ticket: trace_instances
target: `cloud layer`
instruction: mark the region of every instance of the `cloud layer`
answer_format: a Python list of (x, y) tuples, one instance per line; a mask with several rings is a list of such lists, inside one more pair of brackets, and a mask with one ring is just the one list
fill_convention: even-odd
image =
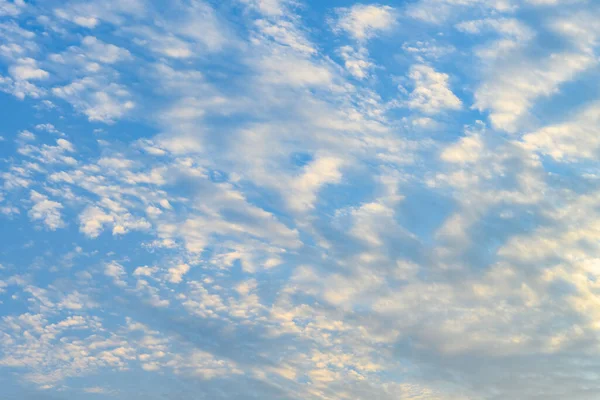
[(179, 0), (162, 4), (142, 0), (44, 1), (0, 0), (0, 95), (3, 117), (0, 139), (0, 397), (26, 399), (413, 399), (417, 400), (596, 399), (598, 391), (600, 256), (598, 138), (598, 6), (589, 1), (425, 0), (393, 4), (272, 0), (211, 1)]

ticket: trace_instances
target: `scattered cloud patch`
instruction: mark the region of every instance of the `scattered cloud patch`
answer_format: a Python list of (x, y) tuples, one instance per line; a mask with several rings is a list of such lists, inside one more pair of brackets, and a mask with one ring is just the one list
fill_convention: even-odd
[(452, 91), (449, 86), (449, 75), (441, 72), (436, 71), (428, 65), (421, 64), (412, 66), (409, 73), (409, 77), (412, 81), (414, 87), (410, 94), (406, 104), (409, 108), (417, 110), (427, 114), (436, 114), (446, 110), (458, 110), (462, 108), (462, 102)]
[(107, 123), (111, 123), (125, 115), (135, 107), (135, 103), (130, 99), (130, 94), (126, 88), (116, 83), (110, 83), (106, 85), (99, 81), (89, 77), (86, 77), (61, 87), (56, 87), (52, 89), (54, 95), (65, 100), (73, 105), (77, 109), (84, 113), (90, 121), (95, 121)]
[(358, 4), (348, 8), (341, 8), (336, 10), (338, 18), (334, 25), (335, 30), (344, 32), (358, 41), (364, 41), (373, 37), (380, 33), (388, 30), (394, 26), (396, 22), (396, 12), (392, 7), (380, 5), (368, 5)]
[(0, 223), (3, 248), (0, 254), (0, 370), (14, 376), (0, 396), (35, 390), (48, 397), (129, 396), (133, 387), (137, 396), (233, 398), (296, 399), (588, 399), (600, 391), (594, 368), (598, 355), (598, 270), (599, 111), (595, 81), (598, 63), (598, 7), (590, 1), (418, 0), (394, 8), (382, 3), (327, 4), (313, 0), (244, 0), (231, 3), (195, 0), (156, 3), (139, 0), (74, 0), (36, 3), (0, 0), (0, 86), (3, 115), (0, 173)]
[(45, 226), (50, 230), (55, 230), (64, 227), (66, 223), (62, 220), (61, 211), (63, 205), (55, 201), (49, 200), (47, 196), (32, 190), (30, 193), (30, 199), (33, 204), (28, 214), (32, 221), (42, 221)]

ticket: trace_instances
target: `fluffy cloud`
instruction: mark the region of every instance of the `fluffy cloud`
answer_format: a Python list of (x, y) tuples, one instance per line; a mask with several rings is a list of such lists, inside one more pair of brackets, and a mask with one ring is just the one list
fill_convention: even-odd
[(71, 103), (78, 109), (86, 115), (90, 121), (98, 121), (107, 123), (111, 123), (120, 118), (135, 107), (135, 103), (130, 98), (130, 93), (122, 86), (118, 84), (112, 83), (105, 85), (101, 82), (89, 77), (86, 77), (61, 87), (56, 87), (52, 89), (53, 94)]
[(89, 58), (101, 62), (111, 64), (120, 61), (131, 59), (131, 55), (129, 51), (114, 45), (105, 43), (92, 36), (87, 36), (82, 39), (82, 44)]
[(36, 60), (29, 58), (22, 58), (24, 59), (19, 59), (17, 64), (10, 67), (9, 71), (12, 77), (17, 80), (27, 81), (30, 80), (41, 80), (49, 78), (49, 73), (43, 69), (37, 68), (37, 64)]
[(27, 4), (22, 0), (17, 0), (13, 1), (7, 0), (0, 0), (0, 16), (16, 16), (20, 14)]
[(524, 145), (529, 148), (550, 156), (559, 161), (576, 161), (580, 159), (592, 159), (597, 157), (600, 146), (600, 140), (598, 134), (598, 123), (600, 123), (600, 104), (591, 104), (571, 119), (565, 122), (544, 127), (538, 130), (524, 135), (523, 138)]
[(418, 110), (427, 114), (436, 114), (445, 110), (459, 110), (462, 106), (462, 101), (449, 89), (449, 75), (435, 71), (432, 67), (425, 65), (415, 65), (411, 67), (409, 77), (413, 82), (414, 88), (410, 94), (406, 104), (409, 108)]
[(189, 265), (185, 264), (180, 264), (174, 267), (170, 268), (169, 268), (168, 272), (169, 274), (169, 278), (168, 278), (171, 283), (178, 283), (182, 282), (183, 278), (183, 276), (188, 273), (190, 269)]
[(340, 49), (340, 54), (344, 61), (344, 65), (350, 74), (359, 79), (363, 79), (367, 77), (369, 73), (369, 69), (373, 67), (373, 63), (369, 61), (367, 51), (363, 48), (356, 50), (349, 46), (345, 46)]
[(122, 265), (115, 262), (112, 262), (105, 265), (104, 274), (109, 277), (113, 279), (115, 285), (121, 286), (125, 286), (126, 284), (123, 278), (127, 275)]
[(522, 23), (511, 19), (474, 21), (458, 25), (462, 29), (472, 32), (478, 32), (485, 26), (496, 30), (503, 38), (478, 52), (484, 61), (486, 77), (475, 93), (474, 107), (482, 111), (489, 110), (490, 120), (495, 127), (511, 132), (516, 132), (523, 124), (535, 101), (543, 97), (548, 97), (559, 92), (561, 86), (573, 80), (580, 73), (587, 70), (597, 64), (592, 45), (598, 34), (595, 29), (579, 29), (574, 26), (591, 26), (589, 20), (577, 15), (554, 21), (550, 25), (550, 33), (560, 35), (565, 41), (565, 45), (555, 51), (547, 51), (535, 57), (530, 55), (538, 44), (532, 39), (534, 35), (531, 29)]
[(295, 178), (290, 187), (291, 191), (288, 198), (289, 203), (292, 208), (298, 210), (305, 210), (313, 208), (317, 195), (317, 191), (323, 186), (327, 184), (337, 183), (341, 180), (342, 176), (340, 169), (344, 162), (336, 157), (320, 157), (304, 168), (301, 175)]
[(337, 10), (338, 15), (338, 19), (335, 23), (335, 29), (346, 33), (357, 40), (362, 41), (366, 40), (376, 35), (393, 27), (396, 22), (396, 13), (393, 7), (376, 5), (366, 5), (358, 4), (348, 8), (341, 8)]
[(573, 53), (551, 54), (545, 59), (535, 62), (525, 62), (519, 65), (509, 65), (490, 80), (480, 86), (475, 95), (475, 107), (482, 110), (491, 109), (490, 119), (494, 126), (511, 132), (516, 130), (519, 119), (526, 115), (534, 100), (541, 96), (548, 96), (557, 92), (560, 84), (570, 80), (578, 73), (590, 67), (595, 61), (590, 55)]
[(44, 195), (32, 190), (30, 194), (30, 199), (33, 203), (33, 205), (29, 212), (29, 215), (32, 221), (37, 221), (41, 220), (48, 229), (55, 230), (64, 226), (65, 224), (62, 219), (60, 210), (63, 208), (62, 204), (48, 199), (48, 197)]

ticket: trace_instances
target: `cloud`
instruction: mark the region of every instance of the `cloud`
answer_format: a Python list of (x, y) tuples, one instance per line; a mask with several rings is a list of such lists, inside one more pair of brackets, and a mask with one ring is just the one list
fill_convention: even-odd
[(80, 231), (90, 238), (96, 238), (104, 231), (105, 227), (112, 226), (112, 235), (123, 235), (131, 231), (144, 231), (150, 229), (151, 225), (148, 221), (141, 217), (134, 216), (121, 207), (115, 202), (106, 197), (101, 204), (108, 208), (108, 210), (97, 206), (89, 206), (84, 209), (79, 216), (80, 227)]
[(258, 10), (262, 13), (269, 16), (279, 16), (283, 15), (286, 10), (287, 12), (287, 6), (291, 4), (295, 4), (293, 0), (242, 0), (242, 2), (246, 3), (250, 6)]
[(363, 79), (369, 76), (369, 71), (373, 66), (372, 62), (369, 61), (368, 56), (366, 49), (362, 48), (358, 50), (354, 50), (351, 46), (344, 46), (339, 50), (341, 56), (344, 61), (344, 65), (345, 67), (351, 75), (359, 79)]
[[(379, 4), (356, 4), (340, 9), (292, 0), (244, 0), (235, 6), (198, 0), (177, 0), (161, 7), (139, 0), (68, 1), (30, 4), (0, 24), (0, 90), (7, 92), (0, 176), (0, 217), (8, 228), (0, 271), (1, 302), (10, 312), (0, 319), (0, 367), (16, 378), (0, 390), (0, 397), (31, 387), (48, 397), (129, 396), (132, 387), (138, 396), (286, 399), (460, 399), (593, 399), (600, 388), (593, 376), (598, 344), (598, 244), (597, 104), (593, 82), (597, 56), (595, 6), (591, 2), (546, 4), (493, 0), (419, 0), (395, 9)], [(146, 383), (127, 388), (118, 380), (107, 390), (102, 380), (116, 376)]]
[(132, 59), (131, 53), (127, 50), (114, 45), (105, 43), (92, 36), (87, 36), (82, 39), (82, 44), (88, 57), (93, 60), (110, 64), (121, 61)]
[(43, 80), (48, 78), (49, 74), (47, 71), (37, 68), (37, 64), (36, 60), (29, 58), (23, 58), (19, 59), (17, 64), (9, 68), (9, 71), (12, 77), (17, 80), (27, 81), (30, 80)]
[(157, 23), (152, 26), (134, 25), (124, 29), (135, 34), (134, 42), (138, 45), (174, 59), (184, 59), (204, 56), (211, 53), (217, 53), (235, 43), (235, 38), (228, 28), (227, 22), (221, 18), (209, 4), (203, 1), (189, 1), (184, 4), (180, 3), (180, 7), (171, 9), (171, 18), (163, 18), (160, 12), (155, 15)]
[(190, 268), (190, 266), (186, 264), (180, 264), (174, 267), (168, 269), (169, 276), (168, 278), (171, 283), (181, 283), (183, 279), (183, 276), (189, 272)]
[(456, 51), (455, 47), (451, 45), (441, 45), (437, 44), (437, 41), (434, 40), (430, 41), (418, 41), (411, 43), (404, 43), (401, 48), (406, 52), (415, 56), (418, 57), (419, 61), (423, 62), (424, 59), (431, 59), (436, 60), (448, 55)]
[(62, 219), (60, 210), (63, 208), (62, 204), (49, 200), (47, 196), (44, 195), (32, 190), (30, 193), (30, 199), (34, 204), (28, 213), (32, 221), (37, 221), (41, 220), (49, 230), (55, 230), (64, 227), (65, 223)]
[(573, 80), (580, 73), (592, 68), (597, 62), (592, 49), (598, 31), (591, 29), (573, 29), (575, 25), (582, 26), (591, 26), (588, 19), (576, 14), (550, 23), (550, 30), (564, 38), (566, 44), (559, 50), (546, 52), (531, 58), (529, 49), (535, 49), (536, 41), (531, 40), (534, 36), (530, 28), (521, 23), (511, 19), (487, 20), (459, 25), (465, 30), (475, 32), (485, 26), (490, 27), (501, 33), (505, 38), (492, 45), (490, 49), (483, 48), (479, 54), (488, 67), (484, 70), (486, 77), (474, 93), (475, 101), (473, 107), (481, 111), (489, 110), (491, 123), (497, 128), (515, 133), (523, 124), (531, 108), (539, 98), (554, 95), (560, 91), (561, 86)]
[(53, 14), (60, 19), (71, 22), (78, 26), (89, 29), (93, 29), (100, 25), (102, 22), (111, 24), (120, 25), (124, 23), (126, 17), (136, 16), (140, 17), (145, 15), (147, 11), (145, 4), (139, 0), (129, 0), (125, 1), (115, 0), (97, 0), (93, 2), (73, 0), (61, 4), (62, 7), (53, 9)]
[(61, 134), (62, 133), (58, 131), (54, 125), (49, 123), (44, 123), (46, 124), (37, 124), (35, 127), (36, 130), (39, 130), (51, 133), (57, 134)]
[(272, 22), (265, 20), (258, 20), (256, 24), (260, 32), (264, 35), (271, 37), (275, 42), (291, 48), (302, 53), (312, 54), (316, 53), (316, 49), (312, 45), (306, 38), (302, 32), (297, 29), (293, 22), (283, 20), (279, 20)]
[(342, 176), (340, 169), (343, 164), (342, 160), (334, 157), (324, 156), (316, 159), (304, 168), (301, 174), (294, 179), (290, 186), (291, 191), (288, 196), (288, 201), (291, 208), (300, 211), (308, 210), (312, 209), (317, 198), (317, 192), (322, 186), (340, 182)]
[(36, 135), (31, 132), (27, 130), (22, 130), (24, 131), (19, 132), (18, 137), (20, 140), (27, 141), (32, 141), (36, 139)]
[(36, 59), (28, 57), (17, 59), (15, 64), (11, 65), (8, 70), (11, 77), (4, 77), (0, 75), (0, 90), (12, 94), (18, 98), (23, 99), (28, 96), (34, 98), (39, 98), (45, 95), (45, 89), (39, 87), (29, 81), (43, 81), (49, 79), (50, 75), (46, 70), (38, 68)]
[(114, 222), (114, 218), (112, 216), (105, 213), (98, 207), (87, 207), (82, 213), (79, 218), (81, 226), (80, 227), (80, 231), (86, 235), (93, 238), (97, 237), (103, 230), (104, 225), (109, 224)]
[(126, 286), (126, 281), (125, 283), (124, 278), (126, 274), (125, 270), (121, 264), (114, 262), (112, 262), (105, 265), (104, 272), (105, 275), (113, 279), (115, 285), (120, 286)]
[(190, 43), (183, 39), (169, 33), (163, 34), (149, 27), (134, 27), (129, 29), (141, 37), (135, 41), (137, 44), (165, 56), (176, 59), (186, 59), (194, 56), (193, 47)]
[(19, 15), (26, 6), (26, 3), (22, 0), (17, 0), (13, 1), (7, 0), (0, 0), (0, 16), (15, 16)]
[(406, 14), (412, 18), (425, 22), (438, 25), (453, 19), (459, 18), (463, 13), (467, 13), (475, 9), (483, 10), (491, 14), (498, 13), (511, 12), (518, 8), (518, 3), (511, 0), (421, 0), (411, 4), (407, 8)]
[(290, 54), (283, 53), (271, 55), (264, 58), (260, 61), (260, 71), (265, 81), (270, 83), (300, 87), (305, 86), (311, 87), (328, 86), (332, 85), (334, 76), (327, 65), (320, 64), (307, 59)]
[(484, 145), (481, 139), (477, 134), (472, 136), (467, 136), (460, 139), (459, 142), (444, 149), (441, 155), (441, 159), (447, 162), (463, 164), (477, 161), (481, 157)]
[(64, 19), (69, 20), (75, 24), (85, 28), (89, 28), (92, 29), (96, 27), (100, 22), (98, 18), (91, 16), (84, 16), (78, 15), (72, 16), (67, 12), (61, 9), (55, 9), (55, 15), (60, 18)]
[(575, 161), (586, 159), (593, 159), (597, 156), (600, 149), (600, 139), (598, 135), (598, 124), (600, 121), (600, 104), (590, 104), (583, 110), (565, 122), (543, 127), (536, 131), (525, 134), (522, 139), (525, 147), (550, 156), (556, 160), (564, 162)]
[(90, 77), (82, 78), (65, 86), (52, 88), (52, 94), (69, 102), (77, 109), (84, 113), (90, 121), (97, 121), (107, 123), (111, 123), (120, 118), (135, 107), (135, 103), (130, 98), (130, 94), (124, 86), (114, 83), (109, 83), (105, 85), (102, 82)]
[(393, 7), (377, 5), (368, 5), (358, 4), (348, 8), (340, 8), (336, 10), (338, 18), (334, 25), (335, 30), (339, 31), (343, 31), (358, 41), (364, 41), (369, 39), (384, 31), (388, 30), (394, 26), (396, 22), (396, 13)]
[(10, 78), (0, 76), (0, 90), (4, 92), (9, 93), (22, 100), (28, 96), (34, 99), (42, 98), (46, 93), (46, 91), (27, 81), (21, 81), (19, 80), (15, 81)]
[(84, 392), (88, 393), (101, 394), (105, 394), (110, 392), (106, 389), (101, 387), (95, 386), (96, 387), (92, 387), (84, 388)]
[(594, 58), (587, 54), (569, 53), (556, 53), (538, 61), (527, 61), (514, 65), (508, 65), (489, 80), (484, 82), (476, 91), (474, 107), (482, 111), (490, 109), (490, 120), (495, 127), (511, 132), (516, 132), (519, 120), (524, 117), (536, 99), (541, 96), (548, 96), (557, 92), (559, 85), (572, 79), (577, 73), (585, 70), (592, 66), (595, 62)]
[(462, 101), (449, 89), (449, 77), (447, 74), (438, 72), (428, 65), (421, 64), (412, 66), (409, 73), (409, 77), (413, 82), (414, 88), (410, 94), (406, 104), (409, 108), (418, 110), (427, 114), (436, 114), (446, 110), (458, 110), (462, 108)]

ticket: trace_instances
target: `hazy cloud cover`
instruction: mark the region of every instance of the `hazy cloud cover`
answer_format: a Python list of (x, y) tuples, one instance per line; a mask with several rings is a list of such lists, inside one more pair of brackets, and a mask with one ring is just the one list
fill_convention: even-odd
[(600, 6), (591, 0), (422, 0), (379, 2), (295, 0), (0, 0), (0, 398), (22, 400), (328, 399), (493, 400), (596, 400), (600, 389), (600, 116)]

